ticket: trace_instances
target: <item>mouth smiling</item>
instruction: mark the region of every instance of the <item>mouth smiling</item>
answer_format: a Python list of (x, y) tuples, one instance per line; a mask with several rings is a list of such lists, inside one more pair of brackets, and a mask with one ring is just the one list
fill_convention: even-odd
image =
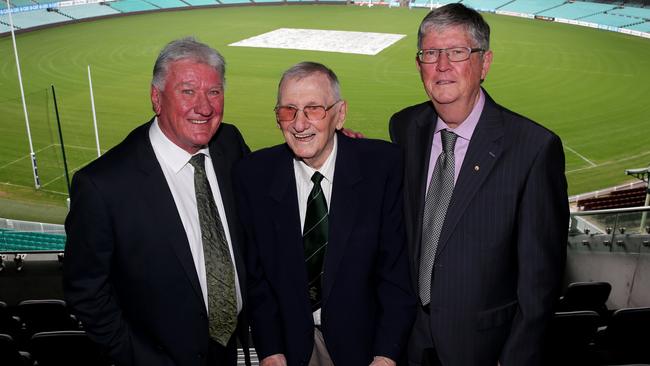
[(314, 133), (304, 134), (300, 134), (294, 133), (293, 135), (294, 137), (297, 141), (306, 142), (310, 140), (315, 135)]
[(188, 120), (193, 124), (204, 124), (208, 122), (208, 120)]

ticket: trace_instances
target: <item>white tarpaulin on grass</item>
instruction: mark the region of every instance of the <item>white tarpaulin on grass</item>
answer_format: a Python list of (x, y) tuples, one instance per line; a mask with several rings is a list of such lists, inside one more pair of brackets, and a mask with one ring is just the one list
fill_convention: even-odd
[(369, 55), (375, 55), (399, 40), (406, 36), (398, 34), (326, 30), (304, 29), (282, 28), (246, 39), (230, 44), (230, 46), (288, 49), (320, 51), (346, 53)]

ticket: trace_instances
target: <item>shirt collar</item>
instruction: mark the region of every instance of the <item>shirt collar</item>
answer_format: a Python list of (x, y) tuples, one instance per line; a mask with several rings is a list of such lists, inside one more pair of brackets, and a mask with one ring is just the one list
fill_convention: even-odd
[(300, 160), (294, 158), (294, 162), (298, 169), (297, 170), (301, 180), (309, 182), (311, 181), (311, 178), (315, 171), (319, 171), (330, 184), (333, 184), (333, 180), (335, 164), (337, 152), (337, 136), (335, 133), (334, 137), (334, 141), (332, 150), (330, 154), (321, 168), (317, 170), (312, 168)]
[[(160, 152), (160, 158), (176, 175), (188, 164), (190, 159), (193, 155), (184, 150), (171, 141), (162, 131), (156, 117), (150, 128), (150, 137), (152, 145)], [(207, 147), (199, 150), (197, 153), (203, 153), (210, 159), (209, 149)]]
[(438, 117), (435, 129), (435, 133), (437, 133), (444, 129), (454, 132), (459, 137), (469, 141), (471, 138), (476, 127), (478, 123), (485, 103), (485, 97), (484, 93), (481, 88), (479, 91), (479, 99), (475, 104), (472, 110), (468, 116), (456, 129), (452, 129), (439, 117)]

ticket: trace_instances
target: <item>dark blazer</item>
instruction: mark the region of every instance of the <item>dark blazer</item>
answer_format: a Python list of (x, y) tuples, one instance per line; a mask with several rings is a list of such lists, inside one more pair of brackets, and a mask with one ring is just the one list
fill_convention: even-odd
[[(564, 155), (560, 138), (545, 128), (496, 104), (486, 93), (485, 105), (471, 140), (456, 183), (439, 240), (433, 270), (430, 311), (430, 327), (437, 352), (443, 365), (496, 365), (498, 360), (503, 365), (540, 365), (543, 337), (560, 289), (565, 262), (568, 219), (567, 187), (564, 172)], [(405, 219), (412, 276), (417, 289), (423, 211), (429, 159), (437, 114), (431, 101), (404, 109), (390, 119), (390, 132), (392, 140), (402, 146), (405, 156)]]
[[(329, 239), (324, 267), (322, 321), (322, 330), (327, 348), (333, 361), (337, 366), (369, 364), (376, 354), (396, 359), (404, 349), (414, 317), (415, 299), (410, 283), (402, 215), (402, 166), (398, 147), (376, 140), (352, 140), (338, 133), (338, 147), (329, 215)], [(253, 339), (260, 360), (272, 354), (284, 353), (289, 365), (307, 365), (313, 346), (314, 326), (307, 288), (307, 280), (292, 153), (287, 145), (283, 144), (253, 153), (236, 165), (233, 174), (241, 221), (246, 223), (249, 308)]]
[[(67, 239), (64, 268), (64, 289), (66, 300), (83, 324), (91, 339), (104, 346), (117, 365), (205, 365), (209, 347), (209, 335), (206, 309), (186, 235), (172, 195), (149, 139), (151, 121), (133, 130), (125, 140), (75, 174), (71, 192), (71, 208), (66, 220)], [(230, 172), (232, 163), (250, 151), (239, 132), (233, 125), (221, 124), (209, 147), (227, 216), (240, 283), (244, 292), (245, 271), (239, 245), (242, 234), (234, 208)]]

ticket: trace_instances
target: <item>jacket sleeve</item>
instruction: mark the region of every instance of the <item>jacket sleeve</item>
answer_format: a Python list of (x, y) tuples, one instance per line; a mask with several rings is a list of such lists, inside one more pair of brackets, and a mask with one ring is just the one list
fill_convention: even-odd
[(106, 199), (90, 176), (81, 171), (74, 175), (71, 190), (71, 208), (65, 223), (67, 239), (63, 272), (63, 282), (65, 298), (72, 311), (83, 324), (87, 333), (92, 340), (102, 346), (116, 363), (123, 366), (151, 364), (165, 365), (174, 363), (162, 351), (153, 347), (153, 343), (143, 335), (133, 332), (127, 321), (123, 316), (111, 282), (112, 259), (115, 248), (111, 217), (107, 208)]
[(518, 211), (517, 221), (518, 285), (517, 283), (519, 308), (515, 316), (510, 333), (500, 358), (501, 365), (541, 365), (544, 337), (553, 312), (553, 306), (560, 292), (566, 257), (566, 246), (568, 222), (569, 218), (566, 179), (564, 173), (565, 163), (561, 140), (555, 135), (550, 135), (539, 151), (530, 169)]
[(253, 341), (259, 360), (274, 354), (284, 354), (286, 349), (282, 335), (284, 334), (279, 306), (275, 294), (271, 288), (261, 264), (258, 246), (261, 245), (255, 234), (254, 215), (255, 210), (254, 199), (247, 188), (243, 164), (236, 164), (233, 170), (233, 185), (239, 218), (244, 230), (245, 263), (247, 279), (247, 306), (246, 313), (250, 323)]
[(376, 330), (374, 349), (374, 356), (384, 356), (396, 361), (401, 357), (402, 352), (406, 349), (406, 345), (415, 317), (416, 298), (412, 289), (407, 254), (407, 249), (403, 221), (402, 176), (403, 168), (401, 162), (401, 154), (394, 154), (395, 158), (387, 161), (388, 169), (382, 208), (382, 220), (380, 232), (380, 253), (376, 263), (377, 295), (379, 302), (379, 315)]

